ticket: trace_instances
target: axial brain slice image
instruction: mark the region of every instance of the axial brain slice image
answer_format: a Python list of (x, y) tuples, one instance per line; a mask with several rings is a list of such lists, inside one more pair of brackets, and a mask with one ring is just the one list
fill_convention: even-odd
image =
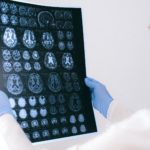
[(82, 106), (81, 105), (81, 101), (79, 95), (75, 93), (74, 93), (70, 96), (69, 107), (70, 109), (75, 112), (80, 110)]
[(23, 83), (19, 75), (16, 74), (12, 74), (8, 76), (7, 83), (7, 88), (9, 92), (10, 93), (14, 95), (18, 95), (22, 93), (23, 89)]
[(49, 69), (55, 69), (57, 66), (57, 62), (55, 56), (52, 52), (47, 52), (45, 55), (44, 61), (45, 67), (47, 67)]
[(73, 68), (74, 64), (74, 62), (71, 54), (69, 53), (64, 53), (62, 57), (62, 65), (65, 69), (70, 70)]
[(10, 27), (6, 28), (4, 32), (3, 39), (4, 44), (10, 48), (14, 48), (16, 46), (17, 42), (17, 38), (15, 30), (12, 28), (8, 28)]
[(3, 49), (2, 55), (4, 60), (10, 60), (11, 58), (11, 52), (9, 50), (5, 49), (4, 51)]
[(48, 86), (51, 91), (55, 92), (59, 92), (61, 89), (61, 83), (60, 78), (58, 74), (59, 73), (52, 72), (54, 73), (50, 73), (48, 80)]
[(12, 64), (7, 61), (3, 63), (3, 68), (5, 72), (10, 72), (12, 69)]
[(30, 91), (37, 94), (42, 92), (43, 88), (43, 83), (42, 79), (39, 74), (33, 73), (29, 75), (28, 83), (28, 87)]
[(48, 49), (52, 49), (52, 48), (54, 45), (54, 39), (51, 33), (47, 32), (44, 32), (42, 36), (42, 44), (44, 48)]
[(29, 30), (25, 30), (24, 33), (23, 38), (23, 42), (24, 46), (25, 46), (30, 49), (34, 48), (36, 44), (36, 41), (35, 37), (34, 32)]

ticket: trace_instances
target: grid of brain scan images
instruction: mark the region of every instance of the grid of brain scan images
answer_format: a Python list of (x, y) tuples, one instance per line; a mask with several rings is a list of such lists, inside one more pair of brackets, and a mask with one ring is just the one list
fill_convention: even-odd
[(4, 91), (8, 95), (14, 116), (29, 139), (33, 142), (39, 142), (89, 133), (96, 132), (96, 126), (91, 101), (89, 89), (85, 86), (84, 79), (86, 75), (83, 38), (81, 10), (80, 8), (65, 8), (49, 7), (6, 1), (0, 1), (0, 67), (1, 72), (0, 75), (0, 89)]

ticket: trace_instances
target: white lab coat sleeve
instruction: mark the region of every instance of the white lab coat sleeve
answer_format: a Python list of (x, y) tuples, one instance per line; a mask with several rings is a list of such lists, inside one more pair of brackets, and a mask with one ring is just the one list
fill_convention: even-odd
[(133, 114), (133, 112), (128, 108), (127, 107), (123, 102), (117, 100), (113, 100), (110, 105), (108, 111), (107, 118), (110, 122), (111, 124), (125, 119)]
[(112, 125), (107, 131), (102, 134), (97, 136), (96, 138), (91, 141), (90, 141), (83, 145), (78, 145), (68, 149), (66, 150), (150, 150), (150, 141), (149, 143), (150, 137), (150, 111), (148, 110), (141, 110), (134, 114), (130, 117), (126, 119), (125, 120)]
[(26, 136), (23, 131), (20, 127), (19, 124), (18, 124), (13, 116), (9, 114), (5, 114), (0, 117), (0, 149), (3, 150), (33, 150), (33, 147), (31, 143)]

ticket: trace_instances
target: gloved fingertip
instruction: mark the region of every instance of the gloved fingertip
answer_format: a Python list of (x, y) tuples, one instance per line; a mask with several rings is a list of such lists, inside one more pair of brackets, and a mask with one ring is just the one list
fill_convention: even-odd
[(87, 80), (90, 81), (94, 81), (94, 79), (90, 77), (86, 77)]
[(88, 78), (84, 78), (84, 81), (87, 86)]
[(85, 78), (85, 80), (84, 80), (86, 85), (90, 88), (94, 88), (94, 84), (92, 80), (89, 78)]

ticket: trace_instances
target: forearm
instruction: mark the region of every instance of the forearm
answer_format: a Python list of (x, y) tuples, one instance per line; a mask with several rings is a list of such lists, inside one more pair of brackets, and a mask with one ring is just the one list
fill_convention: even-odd
[[(31, 143), (26, 136), (22, 130), (19, 125), (16, 121), (12, 115), (8, 114), (3, 114), (5, 115), (0, 116), (0, 136), (3, 140), (3, 141), (5, 141), (5, 143), (5, 147), (8, 147), (8, 150), (33, 150), (33, 147)], [(0, 150), (2, 147), (2, 145), (4, 142), (3, 143), (2, 143), (1, 143), (2, 141), (0, 141)], [(4, 148), (4, 145), (3, 144), (3, 146)]]

